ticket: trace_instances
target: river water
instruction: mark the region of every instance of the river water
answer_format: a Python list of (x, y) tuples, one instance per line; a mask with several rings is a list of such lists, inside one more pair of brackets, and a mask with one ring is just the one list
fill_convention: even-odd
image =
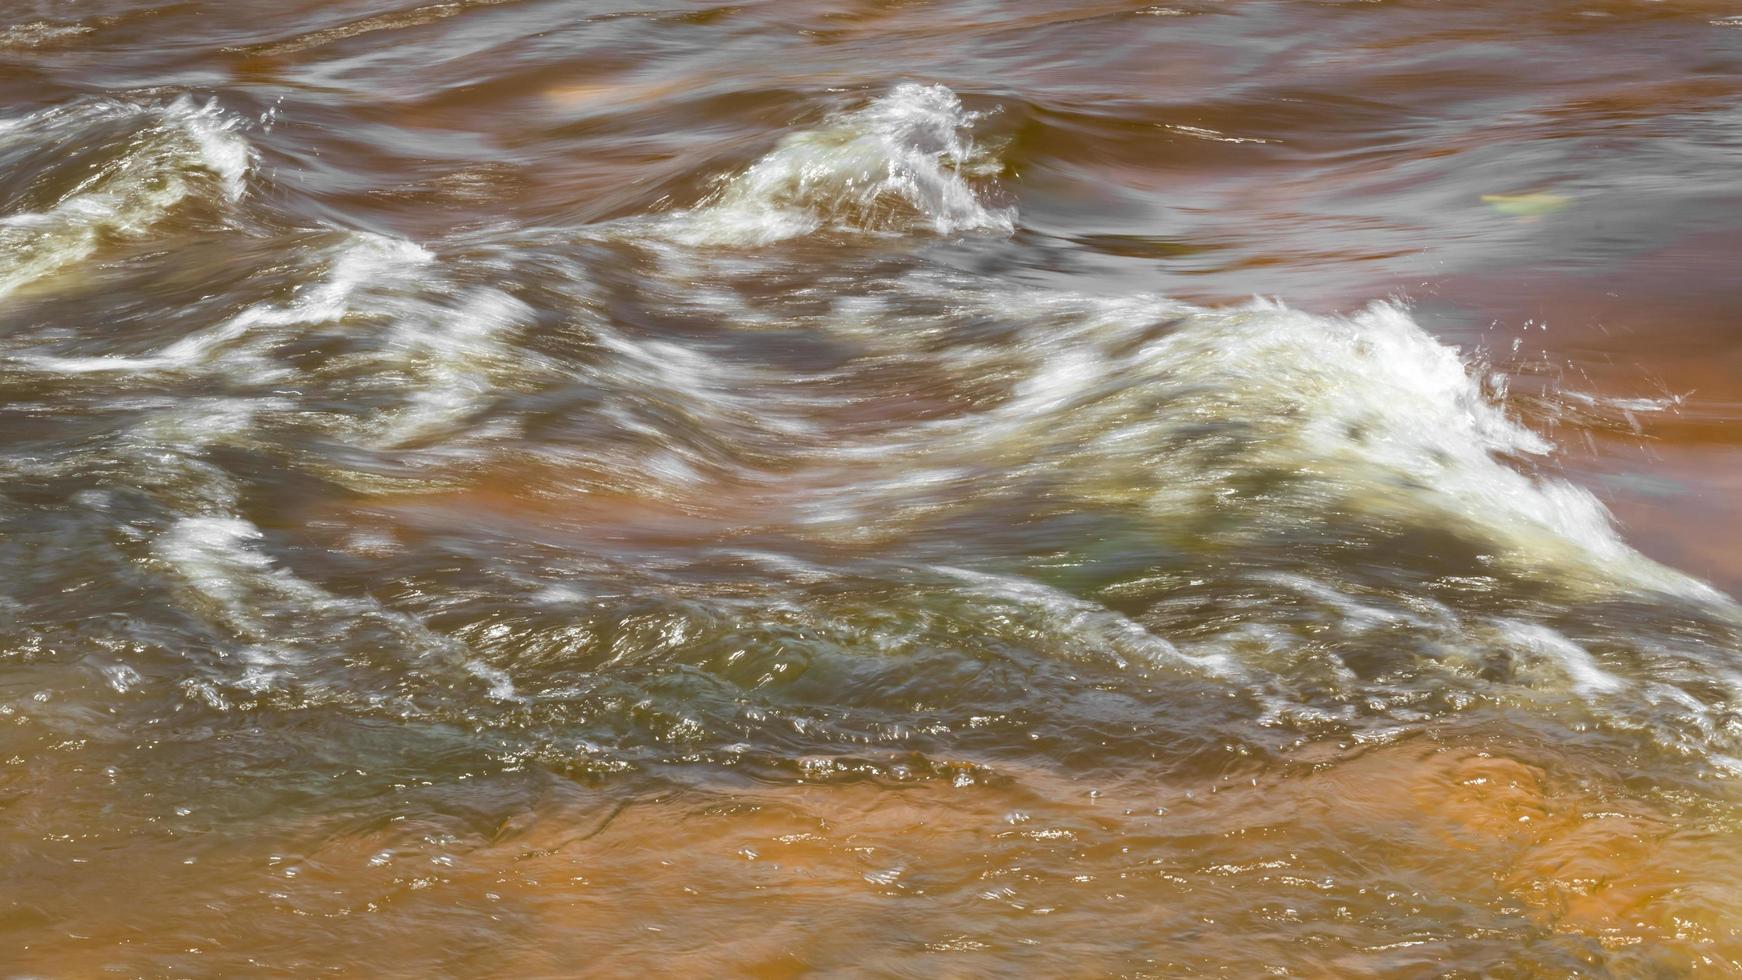
[(1742, 167), (1742, 7), (1701, 0), (1165, 0), (645, 2), (641, 0), (8, 0), (0, 18), (0, 972), (20, 976), (517, 976), (630, 975), (1625, 977), (1742, 976), (1742, 468)]

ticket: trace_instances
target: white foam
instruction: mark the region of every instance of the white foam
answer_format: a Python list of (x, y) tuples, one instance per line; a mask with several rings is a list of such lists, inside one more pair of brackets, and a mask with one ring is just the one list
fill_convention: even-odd
[(531, 320), (535, 313), (526, 303), (499, 289), (484, 287), (472, 292), (454, 309), (431, 310), (431, 317), (416, 321), (401, 321), (386, 341), (388, 358), (418, 378), (407, 403), (381, 427), (381, 437), (394, 444), (414, 439), (449, 426), (478, 409), (495, 389), (489, 368), (511, 360), (505, 337), (510, 330)]
[(1611, 694), (1623, 690), (1627, 685), (1623, 679), (1603, 669), (1588, 651), (1559, 632), (1541, 624), (1504, 620), (1497, 624), (1508, 638), (1520, 644), (1535, 657), (1547, 660), (1566, 676), (1576, 692), (1588, 698), (1601, 694)]
[(94, 255), (105, 235), (140, 236), (172, 212), (184, 200), (198, 193), (202, 174), (216, 179), (222, 198), (235, 202), (242, 196), (253, 149), (235, 130), (238, 120), (212, 102), (200, 107), (184, 96), (164, 107), (150, 107), (106, 101), (44, 111), (7, 122), (0, 130), (0, 139), (46, 144), (79, 142), (92, 125), (122, 117), (136, 124), (136, 131), (127, 151), (89, 177), (46, 210), (0, 216), (0, 299)]
[[(913, 471), (967, 466), (1002, 473), (1007, 482), (1031, 475), (1058, 482), (1087, 505), (1143, 506), (1161, 526), (1213, 523), (1230, 546), (1249, 544), (1345, 513), (1373, 526), (1439, 526), (1492, 549), (1493, 557), (1519, 570), (1569, 577), (1567, 584), (1642, 587), (1710, 600), (1723, 598), (1707, 586), (1645, 558), (1623, 541), (1605, 507), (1590, 492), (1524, 464), (1551, 451), (1548, 442), (1507, 415), (1454, 348), (1437, 342), (1399, 306), (1381, 302), (1350, 316), (1320, 316), (1265, 302), (1230, 309), (1203, 309), (1152, 296), (1092, 298), (1051, 291), (985, 290), (976, 282), (932, 278), (905, 283), (924, 310), (934, 293), (957, 316), (1012, 324), (992, 347), (935, 352), (936, 323), (911, 326), (887, 316), (881, 337), (893, 347), (912, 335), (919, 344), (905, 356), (943, 358), (938, 365), (977, 377), (1007, 377), (1007, 394), (974, 412), (923, 421), (831, 452), (841, 461)], [(1259, 498), (1246, 495), (1254, 484), (1276, 487)]]
[(212, 361), (225, 347), (257, 330), (336, 322), (354, 310), (354, 294), (394, 274), (433, 263), (434, 255), (415, 243), (359, 231), (350, 235), (328, 260), (327, 274), (286, 303), (267, 302), (250, 306), (219, 323), (187, 335), (151, 355), (136, 357), (95, 356), (69, 357), (24, 354), (19, 361), (39, 370), (67, 374), (112, 372), (133, 373), (192, 370)]
[(158, 555), (174, 567), (197, 593), (217, 604), (233, 627), (253, 624), (247, 597), (252, 587), (266, 581), (292, 599), (315, 602), (324, 597), (320, 590), (285, 571), (273, 569), (268, 558), (253, 546), (264, 534), (251, 522), (228, 516), (187, 517), (176, 522), (157, 542)]
[(501, 701), (517, 698), (509, 674), (472, 656), (468, 647), (453, 638), (432, 631), (416, 618), (385, 608), (372, 599), (337, 596), (279, 566), (257, 547), (264, 536), (260, 528), (243, 518), (223, 514), (179, 519), (158, 538), (154, 553), (184, 581), (206, 611), (245, 642), (234, 651), (243, 669), (230, 683), (252, 693), (274, 688), (312, 658), (299, 645), (296, 628), (319, 630), (321, 623), (330, 623), (340, 635), (351, 630), (359, 620), (374, 621), (397, 633), (419, 659), (449, 663), (488, 685), (490, 696)]
[[(691, 416), (706, 420), (709, 429), (722, 430), (749, 425), (799, 438), (817, 429), (805, 410), (815, 403), (793, 398), (782, 389), (794, 379), (761, 366), (730, 361), (694, 347), (656, 339), (632, 337), (604, 324), (595, 325), (595, 341), (617, 356), (598, 377), (599, 384), (615, 388), (633, 387), (637, 395), (651, 395), (661, 402), (678, 405)], [(624, 424), (633, 427), (638, 424), (625, 417)]]
[(931, 231), (944, 236), (973, 231), (1008, 233), (1015, 227), (1012, 211), (987, 207), (973, 190), (967, 177), (995, 172), (998, 163), (964, 134), (979, 116), (964, 109), (956, 95), (944, 86), (903, 83), (861, 110), (832, 117), (823, 127), (791, 134), (745, 171), (733, 177), (702, 207), (673, 216), (661, 226), (666, 235), (685, 244), (754, 246), (805, 235), (824, 229), (851, 231)]
[(1606, 578), (1611, 572), (1652, 587), (1711, 595), (1710, 590), (1641, 556), (1622, 540), (1604, 506), (1591, 493), (1561, 479), (1527, 474), (1506, 459), (1549, 453), (1549, 443), (1506, 415), (1503, 406), (1490, 400), (1454, 348), (1438, 343), (1397, 305), (1380, 302), (1351, 317), (1322, 317), (1266, 303), (1228, 313), (1199, 312), (1144, 352), (1148, 363), (1167, 370), (1183, 389), (1190, 414), (1262, 425), (1250, 462), (1274, 471), (1308, 474), (1344, 504), (1376, 516), (1448, 524), (1461, 533), (1494, 541), (1519, 561), (1561, 566), (1571, 560)]
[(1362, 603), (1326, 584), (1297, 573), (1274, 571), (1254, 573), (1250, 578), (1286, 588), (1337, 612), (1341, 625), (1354, 632), (1397, 623), (1420, 624), (1416, 618), (1405, 613), (1384, 609)]
[(39, 21), (18, 25), (0, 30), (0, 48), (11, 48), (34, 47), (93, 32), (95, 28), (85, 24), (61, 24)]

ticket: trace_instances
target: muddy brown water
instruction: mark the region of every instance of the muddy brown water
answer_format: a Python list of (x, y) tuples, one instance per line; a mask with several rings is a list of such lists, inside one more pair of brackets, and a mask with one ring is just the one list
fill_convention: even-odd
[(1621, 977), (1742, 976), (1741, 510), (1742, 7), (1696, 0), (1555, 2), (683, 2), (14, 0), (0, 8), (0, 967), (0, 976), (606, 976), (627, 975)]

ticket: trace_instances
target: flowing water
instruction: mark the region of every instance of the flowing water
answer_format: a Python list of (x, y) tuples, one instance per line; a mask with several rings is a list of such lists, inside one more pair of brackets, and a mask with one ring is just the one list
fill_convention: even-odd
[(752, 0), (728, 7), (684, 0), (7, 0), (0, 19), (0, 976), (528, 976), (621, 975), (1654, 977), (1742, 976), (1742, 383), (1742, 7), (1703, 0), (1137, 0)]

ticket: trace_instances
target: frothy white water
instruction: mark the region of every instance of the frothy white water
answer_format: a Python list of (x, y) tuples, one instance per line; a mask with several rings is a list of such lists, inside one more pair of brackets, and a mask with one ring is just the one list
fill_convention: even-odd
[(319, 589), (281, 569), (275, 569), (267, 557), (253, 548), (253, 543), (262, 537), (262, 532), (250, 522), (234, 517), (192, 517), (179, 520), (158, 542), (158, 555), (173, 566), (198, 595), (211, 602), (226, 623), (239, 631), (254, 632), (261, 628), (246, 600), (250, 592), (266, 587), (292, 601), (317, 606), (328, 599)]
[[(378, 446), (395, 446), (449, 429), (489, 401), (504, 381), (526, 376), (537, 358), (509, 349), (510, 333), (536, 315), (526, 303), (498, 286), (478, 281), (499, 270), (468, 267), (457, 271), (415, 242), (366, 232), (348, 232), (316, 249), (298, 249), (297, 284), (290, 298), (256, 302), (211, 325), (187, 334), (152, 353), (136, 356), (63, 356), (29, 353), (17, 354), (14, 362), (53, 374), (214, 374), (245, 383), (304, 384), (334, 380), (361, 389), (390, 385), (402, 396), (399, 408), (337, 423), (346, 433)], [(281, 356), (286, 340), (339, 334), (350, 351), (321, 367), (291, 366)]]
[(711, 200), (699, 208), (672, 216), (662, 227), (667, 236), (688, 245), (754, 246), (831, 229), (849, 231), (931, 231), (944, 236), (972, 231), (1010, 233), (1014, 221), (1011, 211), (988, 207), (977, 195), (968, 178), (996, 173), (999, 163), (966, 134), (980, 115), (965, 110), (957, 96), (944, 86), (904, 83), (860, 110), (833, 117), (821, 128), (793, 133), (745, 171), (728, 179)]
[[(1375, 528), (1438, 527), (1491, 548), (1496, 561), (1588, 584), (1604, 582), (1719, 599), (1712, 589), (1643, 557), (1623, 540), (1605, 507), (1585, 489), (1537, 470), (1525, 461), (1550, 454), (1550, 444), (1509, 416), (1455, 349), (1437, 342), (1399, 306), (1381, 302), (1351, 316), (1320, 316), (1265, 302), (1232, 309), (1202, 309), (1151, 296), (1099, 299), (1049, 291), (990, 295), (958, 281), (911, 282), (919, 299), (946, 300), (953, 315), (1012, 324), (992, 345), (964, 345), (933, 355), (940, 370), (1004, 379), (1004, 395), (978, 411), (925, 421), (831, 453), (855, 471), (870, 464), (907, 473), (968, 468), (998, 474), (997, 484), (1042, 480), (1090, 506), (1143, 507), (1161, 529), (1215, 526), (1224, 546), (1243, 548), (1350, 516)], [(894, 356), (909, 335), (925, 345), (935, 324), (884, 313), (882, 341)], [(810, 515), (824, 525), (847, 512), (836, 501)], [(860, 479), (859, 487), (890, 486)]]
[(1489, 399), (1454, 349), (1435, 341), (1398, 306), (1379, 303), (1351, 317), (1323, 317), (1260, 303), (1242, 311), (1189, 313), (1179, 329), (1137, 353), (1139, 361), (1166, 372), (1188, 419), (1226, 418), (1252, 429), (1251, 454), (1242, 465), (1305, 476), (1334, 492), (1332, 499), (1380, 518), (1416, 519), (1427, 516), (1472, 536), (1493, 538), (1521, 555), (1575, 555), (1599, 564), (1623, 563), (1633, 572), (1661, 582), (1670, 578), (1620, 540), (1605, 508), (1590, 493), (1560, 479), (1531, 476), (1505, 461), (1509, 457), (1546, 454), (1551, 447)]
[[(1250, 690), (1303, 725), (1394, 711), (1429, 688), (1514, 689), (1518, 700), (1597, 713), (1640, 701), (1648, 669), (1670, 660), (1572, 628), (1523, 599), (1480, 614), (1461, 607), (1424, 612), (1438, 575), (1514, 574), (1587, 597), (1654, 590), (1711, 599), (1712, 591), (1635, 553), (1594, 496), (1536, 466), (1552, 447), (1514, 419), (1478, 369), (1388, 303), (1348, 316), (1317, 316), (1270, 303), (1209, 310), (1149, 295), (1101, 298), (948, 273), (844, 275), (776, 296), (782, 250), (729, 249), (815, 232), (1008, 230), (1012, 219), (975, 196), (971, 171), (992, 163), (964, 138), (973, 118), (946, 89), (904, 85), (866, 108), (789, 138), (695, 211), (634, 223), (663, 263), (628, 285), (567, 235), (447, 240), (436, 253), (401, 239), (359, 233), (298, 234), (261, 289), (139, 357), (20, 357), (43, 371), (180, 374), (139, 379), (157, 393), (171, 380), (273, 385), (273, 394), (194, 403), (137, 427), (130, 454), (155, 460), (247, 434), (311, 428), (395, 459), (374, 470), (337, 457), (321, 475), (366, 488), (493, 450), (503, 430), (535, 432), (545, 405), (571, 413), (545, 458), (574, 469), (561, 485), (605, 492), (571, 526), (610, 530), (617, 493), (632, 532), (644, 497), (696, 518), (700, 533), (754, 526), (762, 565), (821, 584), (838, 571), (778, 554), (789, 534), (802, 546), (865, 542), (946, 581), (945, 600), (1004, 621), (1045, 654), (1146, 672), (1152, 667)], [(507, 700), (515, 687), (465, 645), (372, 598), (334, 593), (274, 562), (235, 501), (206, 500), (204, 470), (175, 485), (178, 520), (156, 542), (177, 596), (234, 639), (213, 691), (343, 685), (318, 651), (343, 647), (351, 628), (387, 638), (383, 649), (410, 651), (437, 685), (462, 670)], [(1211, 628), (1171, 615), (1144, 585), (1125, 606), (1093, 591), (1124, 567), (1165, 579), (1195, 560), (1212, 576), (1239, 563), (1262, 588)], [(213, 108), (191, 112), (166, 144), (185, 151), (184, 193), (242, 194), (248, 152)], [(1413, 639), (1392, 691), (1302, 638), (1330, 633), (1347, 644)], [(1044, 536), (1066, 514), (1098, 540), (1046, 540), (1074, 570), (1053, 580), (1035, 572), (1027, 529)], [(613, 317), (619, 300), (659, 312), (645, 321)], [(357, 551), (426, 547), (383, 534)], [(68, 192), (66, 212), (121, 185)], [(669, 331), (664, 315), (708, 322), (709, 331)], [(1340, 540), (1329, 577), (1314, 562)], [(519, 280), (522, 267), (562, 273)], [(652, 556), (677, 569), (688, 556)]]
[(386, 341), (384, 356), (390, 368), (412, 373), (418, 380), (405, 405), (384, 422), (378, 435), (391, 445), (417, 439), (451, 425), (482, 406), (496, 389), (490, 369), (514, 362), (505, 342), (507, 333), (534, 318), (529, 305), (500, 289), (481, 286), (462, 298), (454, 309), (431, 310), (427, 318), (401, 321)]
[(212, 102), (200, 107), (185, 96), (162, 108), (107, 101), (41, 111), (0, 126), (0, 141), (36, 145), (77, 145), (91, 126), (119, 119), (132, 123), (136, 131), (126, 151), (104, 164), (44, 210), (0, 216), (0, 299), (92, 256), (107, 236), (132, 237), (144, 234), (184, 200), (199, 193), (202, 182), (210, 181), (222, 197), (233, 202), (242, 196), (253, 150), (235, 130), (237, 120)]
[(84, 357), (25, 355), (20, 360), (39, 370), (70, 374), (114, 372), (188, 371), (209, 363), (227, 346), (256, 330), (335, 322), (353, 311), (355, 294), (395, 275), (431, 264), (434, 255), (412, 242), (368, 233), (351, 233), (339, 247), (325, 256), (326, 273), (287, 303), (269, 302), (251, 305), (216, 325), (187, 335), (154, 354), (137, 357), (94, 356)]
[(1559, 632), (1539, 624), (1502, 622), (1510, 638), (1520, 644), (1529, 652), (1551, 664), (1563, 674), (1576, 692), (1586, 697), (1617, 692), (1627, 686), (1622, 679), (1601, 668), (1596, 660), (1586, 649)]

